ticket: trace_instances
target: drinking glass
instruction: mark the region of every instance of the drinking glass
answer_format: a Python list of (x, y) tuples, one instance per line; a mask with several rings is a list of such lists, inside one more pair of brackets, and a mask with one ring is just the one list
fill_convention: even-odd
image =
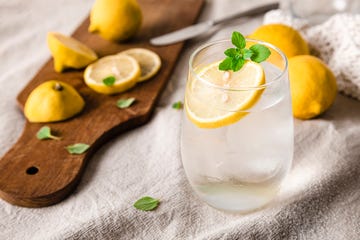
[[(277, 193), (282, 182), (290, 168), (293, 156), (293, 121), (288, 76), (288, 65), (286, 56), (276, 47), (268, 43), (250, 39), (246, 39), (247, 47), (257, 43), (267, 46), (271, 52), (270, 58), (261, 63), (265, 76), (265, 84), (254, 86), (230, 87), (221, 83), (222, 79), (209, 79), (210, 76), (205, 77), (199, 69), (204, 69), (208, 66), (224, 59), (224, 51), (233, 46), (229, 40), (218, 41), (201, 46), (190, 56), (188, 77), (186, 85), (184, 109), (181, 137), (181, 154), (183, 166), (187, 177), (193, 189), (201, 199), (211, 206), (221, 210), (233, 212), (247, 212), (262, 207), (271, 201)], [(216, 111), (224, 115), (229, 114), (237, 114), (239, 119), (235, 122), (231, 123), (224, 122), (207, 126), (202, 126), (195, 123), (189, 109), (192, 109), (192, 104), (196, 104), (197, 108), (205, 112)], [(230, 100), (240, 99), (248, 95), (258, 96), (255, 102), (238, 110), (233, 108), (234, 104), (228, 104)], [(225, 100), (218, 97), (225, 96)], [(224, 75), (230, 73), (224, 71)]]
[(318, 24), (326, 20), (331, 16), (338, 13), (353, 13), (355, 14), (360, 12), (360, 0), (315, 0), (317, 1), (309, 0), (282, 0), (281, 4), (281, 8), (289, 11), (292, 15), (294, 17), (308, 20), (310, 24)]

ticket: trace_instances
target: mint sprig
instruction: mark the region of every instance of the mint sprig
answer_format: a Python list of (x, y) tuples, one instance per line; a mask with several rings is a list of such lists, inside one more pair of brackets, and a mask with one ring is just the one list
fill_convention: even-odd
[(219, 65), (219, 70), (226, 71), (231, 70), (235, 72), (240, 70), (247, 60), (250, 60), (259, 63), (264, 61), (270, 56), (271, 52), (266, 46), (259, 44), (252, 45), (249, 49), (245, 48), (246, 46), (246, 38), (240, 33), (235, 31), (232, 33), (231, 42), (236, 47), (227, 49), (224, 53), (226, 57)]

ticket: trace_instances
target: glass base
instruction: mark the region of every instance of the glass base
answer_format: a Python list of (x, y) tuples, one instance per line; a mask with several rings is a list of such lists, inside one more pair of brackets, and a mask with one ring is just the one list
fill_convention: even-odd
[(202, 200), (212, 207), (224, 211), (234, 213), (246, 213), (250, 212), (255, 211), (269, 204), (275, 197), (279, 191), (279, 187), (275, 187), (258, 185), (240, 185), (218, 184), (210, 184), (206, 185), (202, 185), (194, 186), (196, 192), (200, 198)]

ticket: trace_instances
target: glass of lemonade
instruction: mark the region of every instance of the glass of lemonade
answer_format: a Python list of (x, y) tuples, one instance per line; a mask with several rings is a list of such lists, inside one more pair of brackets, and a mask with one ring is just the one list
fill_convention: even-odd
[(220, 71), (217, 66), (224, 58), (224, 51), (232, 46), (230, 39), (206, 44), (198, 48), (190, 57), (188, 78), (186, 87), (181, 139), (181, 153), (183, 166), (190, 184), (200, 198), (211, 206), (225, 211), (236, 212), (248, 212), (259, 208), (267, 204), (275, 197), (283, 180), (290, 168), (293, 155), (293, 121), (288, 76), (288, 69), (287, 58), (279, 49), (270, 44), (256, 40), (246, 39), (247, 47), (256, 44), (261, 44), (267, 47), (271, 52), (270, 58), (260, 64), (248, 61), (239, 72), (227, 71)]

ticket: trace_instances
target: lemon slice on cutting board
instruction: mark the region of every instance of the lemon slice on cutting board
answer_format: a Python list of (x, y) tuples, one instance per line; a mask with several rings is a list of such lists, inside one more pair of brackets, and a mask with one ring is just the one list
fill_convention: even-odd
[(47, 43), (50, 51), (54, 59), (54, 68), (56, 72), (61, 72), (68, 68), (79, 69), (86, 67), (89, 64), (93, 62), (98, 58), (95, 52), (84, 44), (77, 40), (71, 37), (66, 36), (62, 34), (54, 32), (49, 32), (47, 36)]
[[(102, 58), (87, 67), (84, 73), (84, 80), (87, 86), (99, 93), (106, 94), (114, 94), (118, 93), (123, 92), (133, 87), (137, 82), (141, 74), (140, 67), (137, 61), (132, 57), (125, 55), (110, 55)], [(109, 78), (113, 78), (114, 80), (112, 84), (107, 84), (103, 81)]]
[[(195, 74), (192, 75), (192, 79), (188, 81), (185, 99), (185, 110), (189, 119), (197, 126), (201, 128), (216, 128), (225, 126), (234, 123), (238, 121), (248, 113), (244, 111), (255, 105), (264, 90), (261, 85), (265, 84), (265, 75), (261, 65), (251, 61), (247, 61), (240, 70), (236, 72), (230, 71), (225, 72), (218, 69), (220, 62), (216, 62), (201, 68), (194, 70)], [(242, 89), (249, 88), (249, 90), (228, 90), (231, 89)]]
[(141, 48), (131, 48), (133, 49), (126, 50), (119, 53), (120, 54), (125, 54), (130, 56), (136, 59), (138, 62), (140, 66), (141, 70), (141, 75), (137, 82), (140, 82), (145, 81), (149, 79), (155, 75), (159, 70), (161, 66), (161, 60), (159, 56), (154, 52), (147, 49)]

